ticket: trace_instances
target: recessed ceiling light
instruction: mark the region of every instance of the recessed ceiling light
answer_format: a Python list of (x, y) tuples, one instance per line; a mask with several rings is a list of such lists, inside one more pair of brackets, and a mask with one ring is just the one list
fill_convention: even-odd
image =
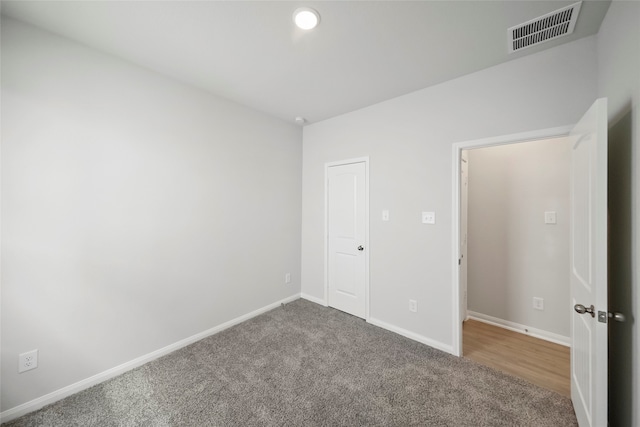
[(310, 30), (316, 27), (320, 21), (320, 17), (319, 13), (315, 10), (307, 7), (303, 7), (295, 10), (293, 16), (294, 23), (300, 28), (304, 30)]

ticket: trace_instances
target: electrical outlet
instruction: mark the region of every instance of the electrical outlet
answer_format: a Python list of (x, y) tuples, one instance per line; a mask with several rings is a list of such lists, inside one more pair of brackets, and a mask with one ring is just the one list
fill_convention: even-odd
[(535, 297), (533, 299), (533, 308), (539, 310), (544, 310), (544, 302), (543, 298)]
[(436, 223), (436, 219), (435, 212), (422, 212), (422, 223), (427, 224), (434, 224)]
[(18, 373), (20, 373), (37, 368), (38, 364), (38, 349), (19, 354), (18, 367)]
[(413, 312), (417, 312), (417, 301), (415, 300), (409, 300), (409, 311)]
[(291, 273), (286, 273), (285, 276), (285, 284), (290, 284), (291, 282)]

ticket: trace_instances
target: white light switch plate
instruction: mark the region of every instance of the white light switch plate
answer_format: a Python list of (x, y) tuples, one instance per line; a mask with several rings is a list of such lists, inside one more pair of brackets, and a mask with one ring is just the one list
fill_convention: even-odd
[(389, 210), (383, 210), (382, 213), (382, 220), (385, 221), (389, 221)]
[(554, 211), (546, 211), (545, 214), (545, 224), (556, 224), (557, 222), (556, 212)]
[(427, 224), (435, 224), (436, 220), (435, 217), (435, 212), (422, 212), (422, 223)]

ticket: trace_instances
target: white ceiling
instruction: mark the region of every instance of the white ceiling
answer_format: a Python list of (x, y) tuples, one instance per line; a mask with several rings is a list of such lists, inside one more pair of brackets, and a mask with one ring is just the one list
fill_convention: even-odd
[[(507, 28), (573, 3), (569, 1), (477, 1), (104, 1), (2, 1), (2, 14), (46, 29), (240, 103), (292, 122), (296, 116), (303, 116), (310, 122), (315, 122), (401, 95), (586, 36), (596, 34), (610, 1), (587, 1), (583, 3), (574, 34), (509, 55), (507, 51)], [(306, 32), (295, 28), (292, 22), (292, 11), (301, 6), (314, 7), (321, 15), (321, 23), (315, 30)]]

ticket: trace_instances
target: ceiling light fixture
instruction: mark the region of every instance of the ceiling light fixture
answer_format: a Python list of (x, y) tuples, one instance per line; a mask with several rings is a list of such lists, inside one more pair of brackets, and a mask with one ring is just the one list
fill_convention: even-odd
[(295, 10), (293, 14), (293, 20), (296, 26), (304, 30), (310, 30), (314, 28), (318, 25), (320, 21), (320, 17), (319, 13), (315, 10), (307, 7), (303, 7)]

